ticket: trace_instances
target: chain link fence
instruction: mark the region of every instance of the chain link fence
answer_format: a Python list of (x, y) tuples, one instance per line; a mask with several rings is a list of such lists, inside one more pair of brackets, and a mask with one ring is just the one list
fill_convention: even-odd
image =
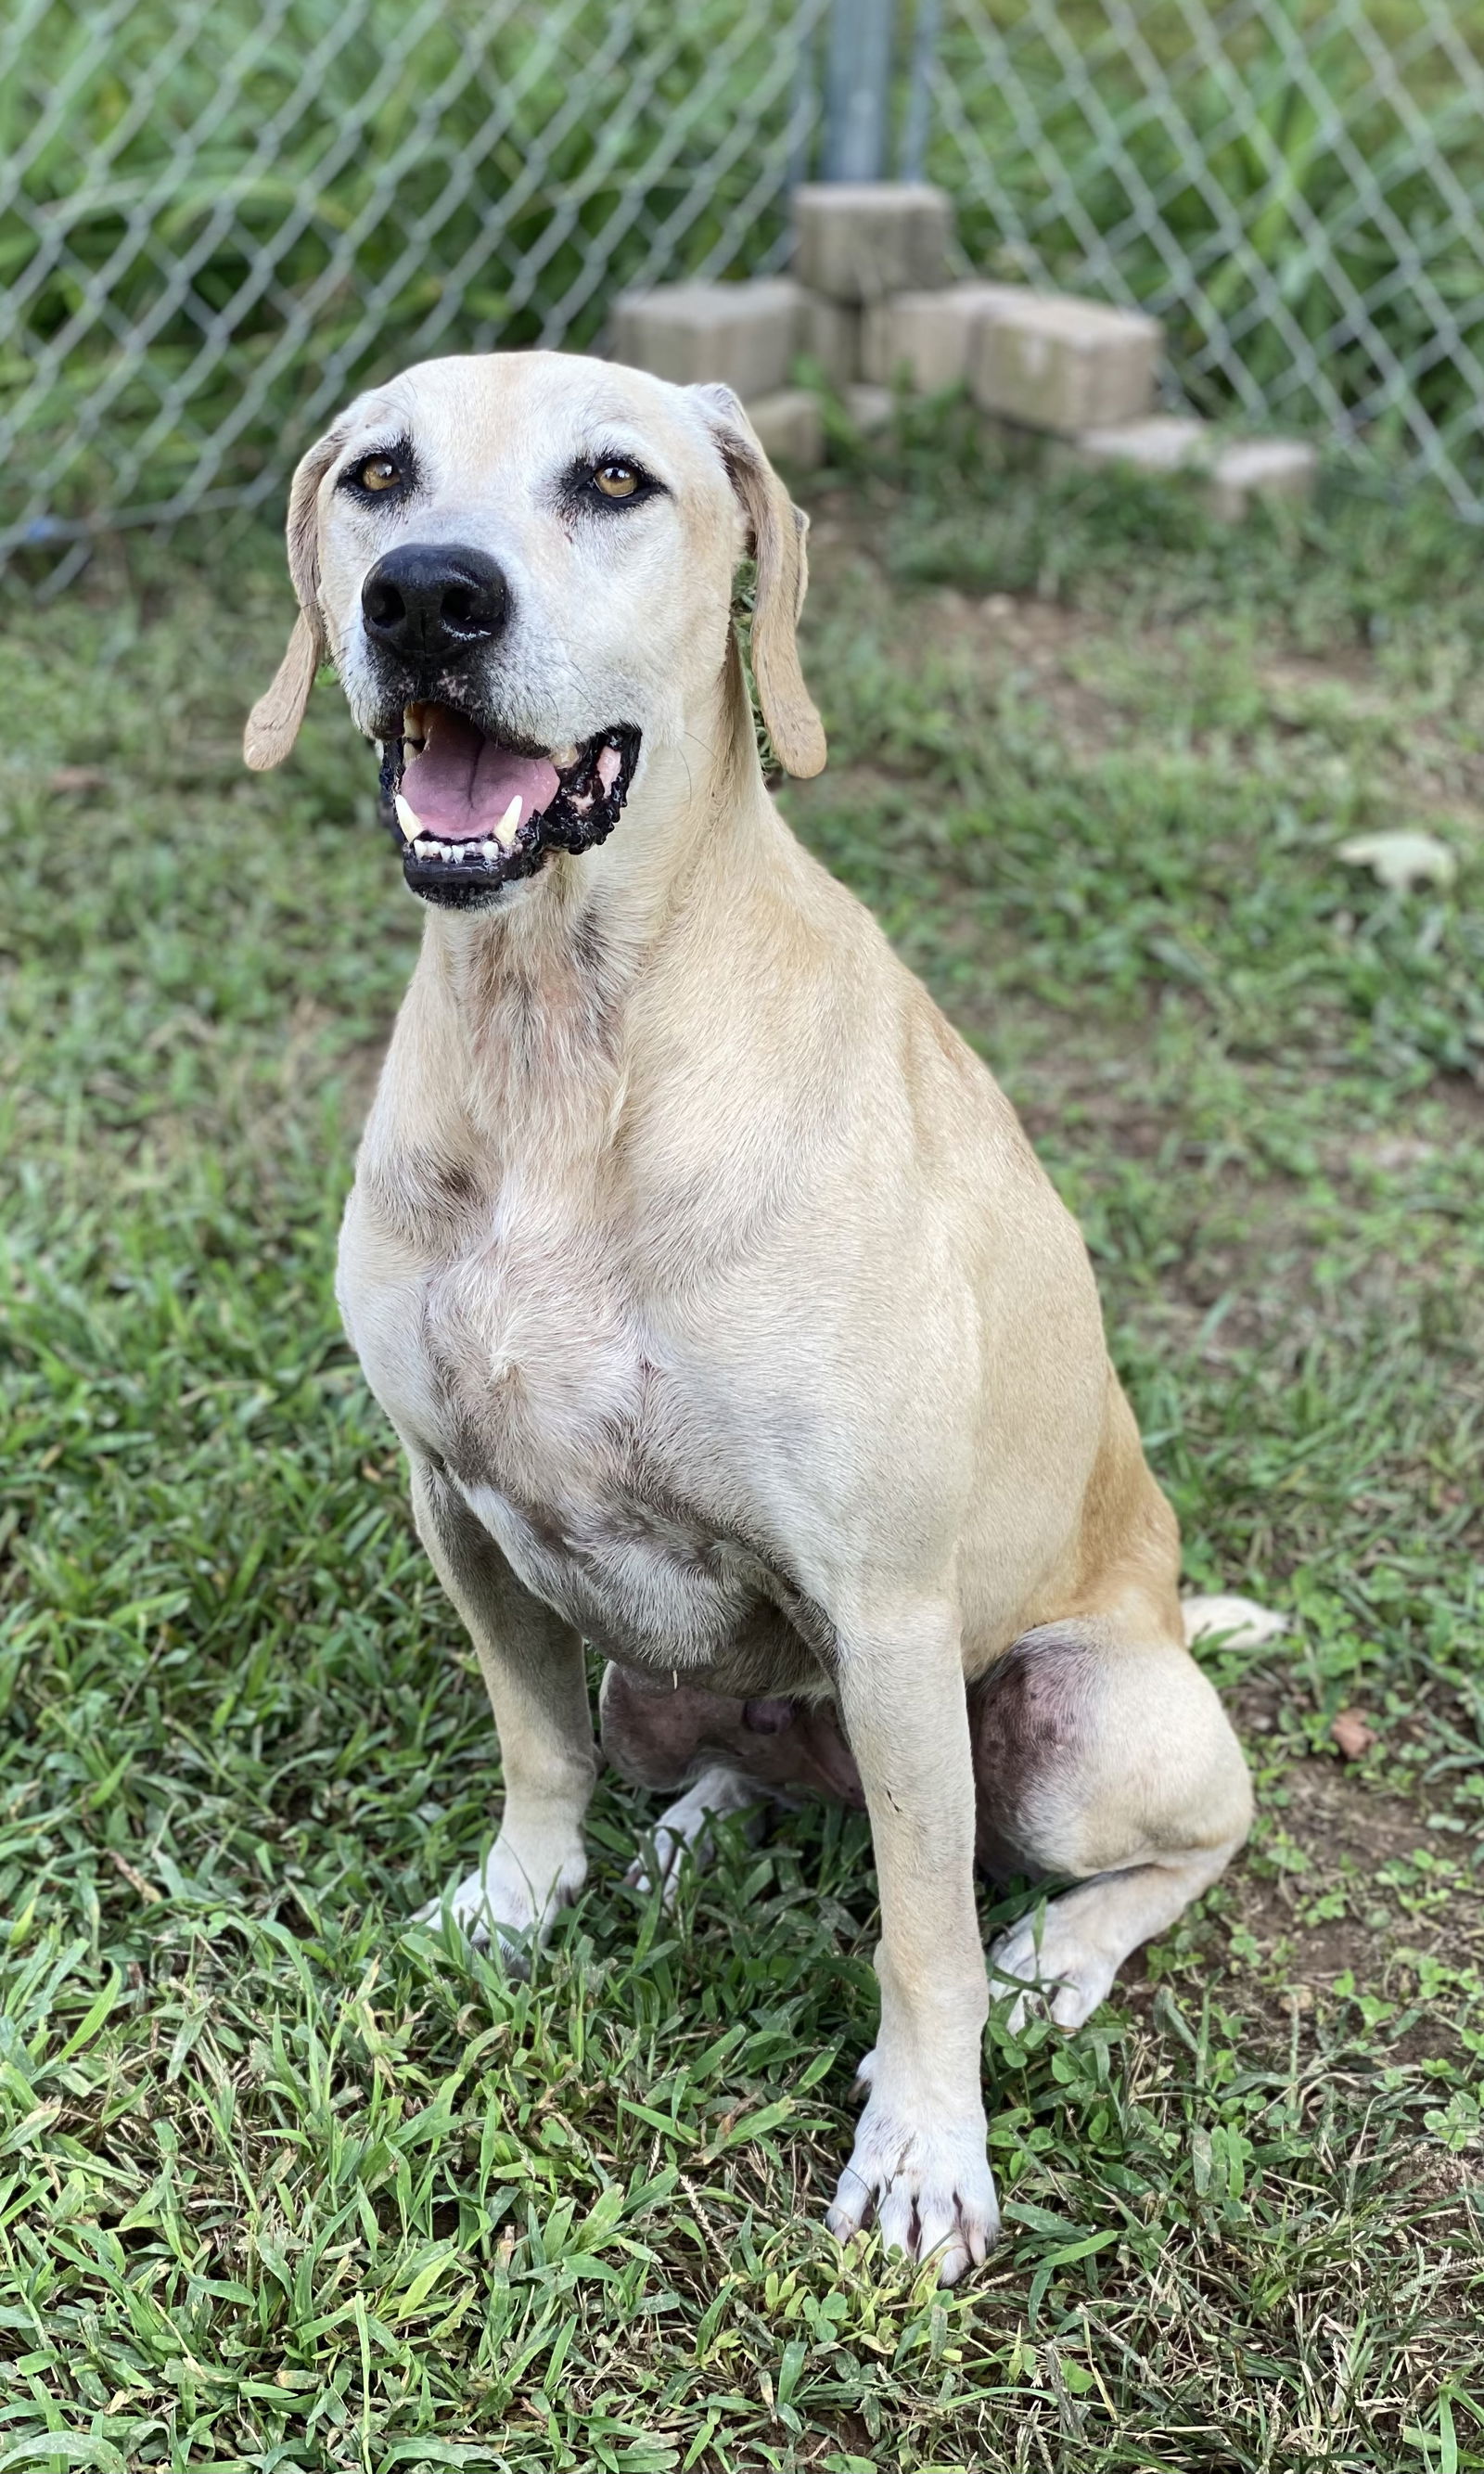
[(1484, 0), (900, 0), (893, 53), (874, 38), (890, 0), (12, 0), (0, 46), (0, 550), (65, 581), (97, 528), (276, 499), (294, 452), (355, 387), (419, 354), (542, 342), (592, 346), (616, 290), (686, 274), (742, 277), (784, 261), (791, 184), (829, 160), (825, 102), (861, 12), (889, 70), (880, 170), (923, 171), (954, 194), (964, 264), (1153, 307), (1168, 326), (1168, 395), (1205, 413), (1326, 435), (1387, 470), (1430, 473), (1471, 519), (1484, 511)]
[(1237, 0), (1220, 9), (1193, 0), (945, 1), (929, 66), (926, 170), (954, 192), (968, 262), (1154, 310), (1166, 324), (1169, 400), (1201, 412), (1325, 437), (1385, 471), (1431, 473), (1470, 520), (1484, 515), (1484, 7), (1468, 0)]
[(742, 276), (778, 263), (787, 249), (787, 200), (818, 113), (809, 80), (823, 0), (13, 0), (0, 52), (0, 558), (24, 547), (60, 581), (80, 563), (94, 528), (276, 498), (293, 451), (363, 382), (438, 351), (594, 340), (615, 290), (685, 273)]

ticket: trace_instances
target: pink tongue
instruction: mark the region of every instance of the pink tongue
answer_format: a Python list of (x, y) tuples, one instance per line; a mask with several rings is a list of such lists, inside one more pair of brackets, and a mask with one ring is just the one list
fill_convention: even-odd
[(401, 792), (425, 832), (448, 839), (488, 837), (499, 827), (512, 800), (519, 796), (522, 810), (503, 834), (507, 843), (519, 826), (551, 803), (559, 787), (556, 769), (546, 758), (523, 756), (483, 736), (472, 722), (444, 707), (426, 707), (426, 735), (424, 750), (407, 767)]

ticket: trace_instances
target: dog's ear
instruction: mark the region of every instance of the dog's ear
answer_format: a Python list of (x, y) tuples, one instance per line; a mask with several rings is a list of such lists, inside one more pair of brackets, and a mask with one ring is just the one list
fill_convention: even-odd
[(780, 762), (790, 774), (803, 779), (820, 773), (827, 759), (822, 721), (803, 683), (795, 634), (807, 586), (807, 514), (793, 505), (753, 430), (738, 397), (724, 384), (705, 384), (694, 388), (746, 520), (757, 574), (751, 643), (753, 668), (764, 720)]
[(272, 770), (287, 757), (295, 742), (326, 646), (320, 597), (317, 498), (320, 485), (339, 450), (343, 433), (334, 429), (313, 445), (297, 467), (291, 487), (286, 530), (288, 568), (300, 608), (283, 658), (272, 684), (252, 710), (244, 735), (244, 759), (251, 770)]

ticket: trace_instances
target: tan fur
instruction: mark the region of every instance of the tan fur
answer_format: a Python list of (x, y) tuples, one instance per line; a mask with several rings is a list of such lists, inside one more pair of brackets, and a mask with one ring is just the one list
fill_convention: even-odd
[[(424, 365), (353, 407), (296, 482), (297, 583), (364, 725), (373, 699), (359, 581), (388, 538), (472, 542), (499, 557), (513, 579), (510, 631), (490, 653), (489, 693), (514, 734), (550, 745), (621, 718), (645, 729), (630, 803), (610, 841), (558, 858), (482, 914), (432, 911), (365, 1135), (342, 1238), (339, 1293), (348, 1331), (412, 1459), (420, 1529), (476, 1641), (500, 1730), (507, 1796), (499, 1840), (453, 1905), (494, 1933), (540, 1932), (583, 1877), (581, 1820), (593, 1768), (579, 1643), (593, 1639), (633, 1675), (719, 1695), (786, 1694), (835, 1714), (860, 1770), (880, 1869), (882, 2023), (855, 2150), (830, 2219), (844, 2233), (877, 2211), (885, 2234), (958, 2275), (995, 2234), (978, 2061), (988, 1992), (973, 1900), (975, 1810), (966, 1689), (1037, 1626), (1075, 1640), (1076, 1708), (1063, 1725), (1054, 1670), (1003, 1749), (1024, 1830), (1107, 1876), (1050, 1909), (1042, 1941), (998, 1953), (1002, 1975), (1051, 1979), (1059, 2019), (1084, 2016), (1121, 1957), (1218, 1871), (1248, 1827), (1246, 1774), (1220, 1708), (1186, 1655), (1177, 1591), (1178, 1536), (1109, 1365), (1087, 1254), (1003, 1096), (857, 902), (798, 846), (765, 789), (729, 612), (735, 562), (750, 544), (758, 564), (753, 656), (765, 718), (783, 763), (811, 773), (824, 753), (793, 643), (804, 581), (803, 532), (733, 399), (580, 360), (538, 353)], [(551, 475), (610, 435), (631, 441), (667, 485), (666, 502), (587, 532), (561, 520)], [(397, 434), (414, 441), (426, 482), (405, 518), (371, 520), (335, 489), (335, 472)], [(305, 692), (302, 653), (255, 743), (282, 750)], [(695, 1787), (670, 1817), (670, 1851), (701, 1831)], [(724, 1807), (746, 1800), (727, 1763), (701, 1769)], [(318, 551), (303, 548), (312, 491)]]
[(313, 619), (302, 612), (294, 626), (281, 664), (269, 689), (254, 707), (247, 725), (244, 740), (244, 759), (250, 768), (260, 771), (273, 769), (290, 754), (305, 711), (323, 651)]
[(297, 738), (319, 667), (326, 654), (326, 633), (320, 598), (319, 538), (319, 491), (334, 462), (339, 444), (339, 432), (331, 431), (308, 451), (298, 466), (291, 488), (286, 531), (287, 562), (301, 610), (272, 686), (253, 708), (244, 736), (244, 759), (251, 770), (272, 770), (286, 759)]
[(807, 517), (795, 506), (771, 468), (739, 400), (724, 386), (702, 390), (716, 409), (718, 440), (749, 525), (749, 540), (757, 569), (756, 614), (751, 648), (760, 702), (775, 752), (785, 770), (795, 777), (810, 778), (824, 769), (826, 747), (821, 722), (805, 687), (797, 655), (796, 628), (807, 590)]

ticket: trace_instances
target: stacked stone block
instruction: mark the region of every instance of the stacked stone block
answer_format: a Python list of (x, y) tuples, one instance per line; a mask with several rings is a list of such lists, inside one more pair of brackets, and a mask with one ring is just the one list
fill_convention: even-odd
[(1028, 289), (1020, 299), (1003, 302), (980, 319), (970, 346), (968, 380), (974, 398), (984, 410), (1020, 424), (1072, 437), (1093, 423), (1113, 424), (1145, 416), (1153, 406), (1162, 330), (1154, 318), (1063, 296), (1038, 294)]
[(944, 191), (923, 183), (841, 183), (804, 184), (793, 191), (797, 270), (803, 284), (832, 302), (861, 305), (917, 288), (939, 287), (948, 281), (953, 225), (951, 205)]
[(888, 421), (898, 388), (932, 394), (964, 387), (986, 417), (1048, 434), (1066, 457), (1088, 466), (1121, 464), (1147, 474), (1200, 472), (1212, 514), (1234, 521), (1259, 497), (1302, 497), (1313, 483), (1315, 451), (1298, 441), (1227, 439), (1198, 421), (1154, 411), (1161, 326), (1147, 314), (1013, 283), (950, 279), (953, 218), (947, 194), (925, 183), (807, 184), (793, 193), (797, 241), (793, 273), (742, 282), (681, 282), (628, 296), (615, 305), (613, 355), (683, 384), (719, 378), (740, 394), (768, 452), (802, 468), (821, 460), (824, 441), (818, 400), (800, 376), (822, 376), (867, 431)]
[(1315, 448), (1303, 442), (1270, 438), (1247, 440), (1224, 438), (1197, 418), (1166, 415), (1083, 430), (1069, 443), (1068, 460), (1086, 467), (1117, 466), (1150, 477), (1177, 472), (1202, 475), (1207, 511), (1219, 521), (1240, 521), (1256, 498), (1303, 498), (1312, 489), (1318, 463)]
[(974, 279), (935, 289), (910, 289), (875, 302), (864, 314), (862, 368), (864, 378), (888, 387), (905, 378), (913, 389), (926, 393), (937, 393), (967, 383), (974, 351), (983, 323), (1000, 311), (1009, 315), (1024, 288)]

